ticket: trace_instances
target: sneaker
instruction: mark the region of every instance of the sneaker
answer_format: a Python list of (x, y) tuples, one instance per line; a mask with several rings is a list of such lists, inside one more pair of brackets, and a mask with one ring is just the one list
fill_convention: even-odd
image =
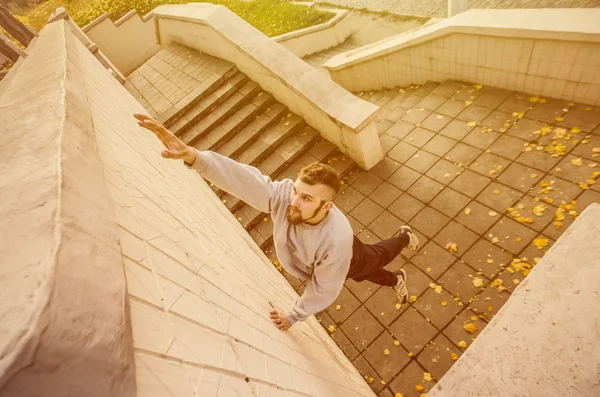
[(398, 299), (400, 303), (405, 303), (408, 299), (409, 293), (408, 295), (408, 290), (406, 285), (407, 277), (406, 271), (402, 269), (398, 271), (393, 272), (398, 278), (397, 284), (393, 287), (396, 292)]
[(416, 234), (415, 234), (410, 226), (405, 225), (400, 227), (399, 235), (404, 233), (408, 234), (409, 238), (409, 242), (408, 247), (411, 251), (417, 251), (419, 247), (419, 240)]

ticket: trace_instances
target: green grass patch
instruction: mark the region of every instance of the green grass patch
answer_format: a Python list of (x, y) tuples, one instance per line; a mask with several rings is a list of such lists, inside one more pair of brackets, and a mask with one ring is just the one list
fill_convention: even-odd
[(25, 9), (22, 13), (15, 13), (18, 19), (39, 31), (46, 23), (51, 13), (58, 7), (65, 7), (68, 13), (79, 26), (83, 27), (107, 11), (112, 20), (117, 20), (131, 10), (136, 9), (139, 15), (145, 15), (156, 7), (163, 4), (178, 4), (194, 2), (200, 2), (224, 5), (260, 31), (271, 37), (308, 27), (326, 22), (336, 14), (325, 12), (279, 0), (257, 0), (248, 2), (237, 0), (206, 0), (202, 1), (168, 0), (48, 0), (33, 7)]

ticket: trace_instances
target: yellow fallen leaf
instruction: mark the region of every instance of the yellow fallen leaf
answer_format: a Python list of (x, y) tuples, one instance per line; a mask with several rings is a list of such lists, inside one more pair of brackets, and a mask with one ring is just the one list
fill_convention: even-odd
[(474, 287), (479, 288), (483, 287), (484, 283), (483, 279), (482, 279), (478, 277), (474, 277), (472, 280)]
[(513, 284), (517, 285), (521, 282), (520, 281), (519, 279), (513, 279)]
[(425, 372), (423, 376), (423, 381), (428, 382), (429, 382), (433, 381), (433, 377), (432, 376), (429, 372)]
[(538, 238), (534, 239), (533, 243), (537, 248), (541, 250), (542, 249), (548, 245), (548, 240), (549, 239), (540, 237), (541, 238)]
[(341, 308), (341, 305), (336, 305), (335, 309), (338, 310), (342, 309)]
[(472, 334), (476, 332), (478, 329), (478, 328), (475, 324), (469, 323), (467, 325), (466, 323), (463, 327), (465, 330), (466, 331)]
[(368, 379), (368, 383), (370, 384), (374, 383), (374, 378), (370, 377)]
[(417, 301), (417, 297), (416, 295), (412, 295), (411, 297), (410, 295), (410, 300), (411, 302), (415, 302)]
[(335, 331), (335, 327), (334, 325), (330, 325), (329, 327), (328, 325), (328, 329), (330, 333), (333, 333)]
[(459, 341), (458, 343), (458, 347), (465, 349), (467, 347), (467, 343), (464, 341)]
[(479, 318), (476, 316), (474, 315), (470, 317), (471, 321), (477, 321)]
[(397, 303), (395, 306), (396, 310), (400, 310), (401, 306), (401, 304)]
[[(502, 285), (503, 284), (503, 280), (499, 279), (495, 279), (491, 284), (493, 287), (497, 287)], [(510, 269), (514, 271), (511, 267)]]
[(444, 173), (444, 177), (449, 177), (450, 175), (450, 173), (446, 173), (445, 175)]
[(450, 242), (445, 245), (445, 248), (448, 252), (455, 253), (458, 251), (458, 247), (456, 243)]
[(456, 353), (452, 353), (451, 352), (450, 357), (452, 361), (457, 361), (459, 357)]
[(446, 300), (442, 300), (441, 303), (442, 306), (447, 306), (447, 301)]
[(437, 358), (433, 358), (432, 361), (432, 362), (437, 363), (438, 361), (438, 359)]
[(421, 384), (417, 384), (416, 383), (415, 388), (418, 392), (421, 392), (425, 390), (424, 386)]
[(429, 267), (427, 268), (426, 269), (427, 272), (431, 272), (431, 268)]
[(466, 124), (470, 127), (474, 127), (478, 124), (474, 121), (472, 121)]
[(412, 357), (415, 355), (413, 354), (415, 353), (409, 352), (407, 353), (408, 357)]
[(384, 355), (386, 355), (386, 356), (390, 354), (390, 353), (389, 349), (384, 349)]
[(404, 397), (402, 393), (395, 393), (394, 397)]
[(471, 213), (471, 209), (470, 208), (466, 208), (464, 211), (465, 214), (468, 215)]
[(289, 121), (285, 123), (285, 126), (288, 126), (289, 125)]
[(501, 194), (500, 193), (500, 191), (501, 190), (498, 189), (494, 190), (494, 194), (497, 195)]
[(384, 385), (387, 383), (383, 380), (382, 380), (379, 382), (383, 385)]
[(436, 293), (441, 294), (442, 290), (442, 287), (438, 285), (438, 286), (435, 287), (434, 290)]
[(395, 346), (400, 346), (400, 342), (397, 340), (395, 340), (394, 343)]
[(475, 87), (474, 88), (477, 90), (481, 89), (483, 86), (481, 84), (477, 84), (473, 86)]
[(580, 128), (578, 127), (572, 127), (571, 130), (572, 133), (577, 133), (581, 132)]
[(345, 183), (345, 181), (344, 180), (340, 180), (340, 185), (344, 185)]
[(491, 264), (495, 261), (493, 259), (489, 258), (488, 260), (487, 258), (487, 263), (490, 264)]
[(437, 115), (436, 118), (441, 120), (442, 119), (445, 117), (442, 115)]
[(470, 100), (466, 100), (468, 101), (465, 101), (465, 106), (468, 106), (472, 104), (474, 102)]
[(578, 159), (571, 159), (571, 163), (576, 166), (582, 166), (583, 162), (584, 161), (580, 158), (576, 158)]
[(564, 121), (564, 118), (562, 117), (557, 117), (556, 116), (555, 121), (560, 122)]
[(489, 216), (494, 217), (498, 215), (497, 212), (493, 211), (489, 211), (488, 214)]
[(535, 103), (539, 102), (540, 99), (539, 96), (532, 96), (534, 97), (530, 97), (529, 100), (531, 103)]

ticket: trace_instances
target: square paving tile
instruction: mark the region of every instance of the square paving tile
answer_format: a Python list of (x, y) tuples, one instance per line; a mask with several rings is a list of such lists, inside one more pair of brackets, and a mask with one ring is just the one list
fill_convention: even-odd
[(419, 355), (417, 361), (430, 372), (434, 379), (439, 380), (451, 367), (454, 363), (451, 357), (451, 352), (460, 356), (462, 352), (447, 338), (443, 335), (439, 334)]
[(454, 189), (471, 198), (475, 198), (492, 180), (488, 178), (470, 170), (466, 170), (458, 176), (451, 182), (449, 186)]
[(469, 169), (482, 175), (488, 178), (495, 179), (499, 174), (501, 170), (507, 167), (510, 163), (510, 161), (504, 158), (499, 156), (492, 153), (484, 152), (469, 166)]
[(464, 169), (455, 164), (454, 163), (444, 159), (440, 159), (437, 163), (430, 168), (426, 173), (427, 176), (443, 184), (448, 184), (452, 182)]
[[(527, 225), (531, 228), (538, 231), (542, 231), (549, 223), (553, 221), (556, 211), (556, 207), (542, 201), (536, 201), (533, 197), (526, 195), (516, 204), (514, 208), (519, 214), (519, 216), (532, 219), (533, 223)], [(535, 213), (533, 212), (535, 207)]]
[[(467, 308), (460, 313), (443, 332), (444, 335), (457, 346), (460, 341), (466, 341), (468, 346), (480, 333), (486, 327), (487, 323), (479, 318), (476, 313)], [(463, 328), (467, 324), (473, 324), (477, 329), (474, 333), (470, 333)]]
[(401, 140), (407, 136), (410, 132), (416, 128), (415, 125), (404, 121), (400, 120), (393, 125), (386, 133), (388, 135)]
[(424, 173), (434, 164), (439, 160), (439, 157), (423, 150), (420, 150), (415, 154), (407, 161), (406, 161), (405, 165), (419, 172)]
[(445, 186), (426, 176), (422, 176), (419, 180), (414, 183), (408, 190), (408, 194), (409, 193), (416, 198), (426, 203), (432, 200)]
[(381, 143), (383, 153), (387, 155), (399, 142), (399, 140), (395, 138), (385, 134), (379, 138)]
[(471, 201), (465, 208), (470, 210), (468, 215), (463, 211), (456, 216), (455, 220), (479, 234), (485, 233), (499, 218), (498, 216), (490, 216), (489, 213), (492, 209), (481, 204), (475, 201)]
[(412, 307), (406, 310), (389, 328), (392, 336), (396, 338), (407, 351), (417, 354), (437, 333), (437, 329)]
[(378, 319), (383, 325), (387, 327), (395, 321), (409, 305), (405, 304), (401, 305), (400, 309), (395, 308), (398, 301), (396, 293), (393, 288), (386, 287), (382, 287), (375, 292), (365, 303), (364, 305), (374, 317)]
[(543, 127), (548, 125), (542, 122), (537, 121), (526, 118), (522, 118), (517, 121), (507, 132), (507, 134), (512, 136), (529, 142), (538, 140), (538, 135), (534, 134), (535, 131), (539, 131)]
[(387, 156), (396, 161), (400, 163), (403, 163), (409, 159), (413, 154), (417, 152), (417, 148), (405, 142), (399, 142), (395, 147), (388, 152)]
[(362, 242), (366, 244), (374, 244), (382, 240), (374, 233), (374, 232), (367, 228), (366, 228), (357, 235), (356, 235), (360, 240)]
[(575, 156), (584, 158), (596, 163), (600, 162), (600, 156), (593, 157), (594, 153), (592, 149), (600, 147), (600, 136), (596, 135), (585, 135), (580, 142), (570, 153)]
[[(346, 288), (348, 287), (343, 287), (342, 290), (337, 298), (326, 310), (327, 314), (335, 321), (336, 325), (342, 323), (361, 305), (360, 301)], [(340, 307), (339, 311), (337, 308), (338, 304)]]
[(497, 108), (501, 104), (513, 93), (511, 91), (499, 88), (491, 87), (483, 87), (480, 94), (475, 101), (475, 105), (484, 106), (493, 109)]
[(375, 124), (376, 130), (379, 136), (383, 135), (386, 131), (390, 129), (394, 124), (394, 122), (384, 119), (379, 119), (375, 121)]
[[(395, 393), (399, 393), (404, 397), (420, 397), (427, 392), (431, 390), (435, 387), (435, 382), (423, 382), (423, 374), (427, 371), (418, 364), (414, 359), (389, 385), (389, 388)], [(424, 391), (417, 391), (414, 387), (418, 384), (424, 385)]]
[(365, 226), (363, 225), (350, 215), (346, 215), (347, 219), (348, 219), (353, 231), (355, 235), (357, 235), (364, 230)]
[(434, 94), (443, 96), (447, 98), (451, 97), (451, 96), (455, 95), (456, 91), (461, 89), (463, 85), (460, 83), (448, 80), (438, 85), (432, 92)]
[(358, 350), (354, 346), (343, 332), (341, 329), (337, 328), (331, 335), (332, 338), (350, 361), (354, 360), (359, 354)]
[(530, 244), (537, 233), (528, 227), (507, 217), (504, 217), (494, 225), (490, 230), (490, 234), (499, 239), (497, 245), (510, 252), (516, 255), (527, 245)]
[(449, 243), (457, 243), (457, 251), (456, 255), (459, 256), (468, 250), (478, 239), (478, 235), (471, 231), (461, 224), (453, 220), (446, 226), (442, 229), (434, 239), (434, 241), (442, 247), (444, 247)]
[(422, 147), (423, 149), (431, 153), (435, 154), (439, 156), (443, 156), (455, 146), (457, 142), (456, 140), (446, 137), (442, 135), (436, 135)]
[[(600, 203), (600, 193), (590, 190), (586, 190), (578, 197), (577, 202), (576, 208), (580, 213), (587, 208), (590, 204), (595, 203)], [(551, 210), (549, 207), (547, 211)]]
[(513, 92), (507, 99), (498, 106), (498, 110), (511, 114), (516, 112), (519, 113), (524, 113), (528, 111), (532, 108), (533, 104), (529, 101), (530, 95), (525, 94), (517, 92)]
[(503, 135), (493, 143), (490, 148), (493, 153), (511, 160), (513, 160), (520, 156), (520, 155), (524, 150), (526, 142), (518, 138), (515, 138), (507, 135)]
[(383, 179), (371, 172), (363, 172), (356, 173), (357, 178), (351, 182), (352, 187), (353, 187), (361, 193), (365, 195), (371, 194), (383, 181)]
[(462, 302), (466, 304), (481, 291), (481, 288), (473, 286), (473, 278), (477, 277), (483, 280), (483, 285), (487, 285), (490, 280), (483, 275), (478, 275), (476, 271), (461, 261), (457, 261), (438, 279), (439, 283), (447, 290), (455, 296), (459, 297)]
[(482, 91), (481, 89), (477, 89), (471, 85), (465, 85), (458, 91), (453, 95), (453, 98), (457, 100), (464, 101), (472, 101), (476, 99), (480, 94), (481, 96)]
[(528, 166), (544, 172), (548, 172), (556, 166), (560, 160), (560, 158), (551, 157), (550, 153), (548, 153), (543, 150), (532, 150), (523, 152), (516, 160), (517, 162)]
[(436, 279), (446, 271), (456, 260), (456, 258), (442, 247), (431, 241), (423, 246), (418, 255), (414, 256), (411, 261), (422, 271), (434, 279)]
[(481, 149), (487, 149), (500, 135), (500, 133), (490, 130), (484, 129), (480, 127), (476, 127), (461, 141), (475, 147)]
[(570, 109), (569, 112), (564, 115), (564, 120), (558, 123), (560, 125), (567, 128), (578, 127), (585, 132), (593, 132), (600, 124), (600, 108), (581, 105), (577, 105)]
[(399, 197), (402, 193), (402, 191), (391, 184), (387, 182), (384, 182), (376, 188), (370, 195), (369, 197), (378, 204), (384, 208), (386, 208)]
[(411, 226), (413, 226), (426, 236), (431, 238), (441, 230), (450, 220), (450, 218), (446, 216), (432, 208), (427, 206), (416, 215), (411, 221)]
[(435, 133), (423, 128), (419, 127), (411, 131), (403, 140), (403, 142), (407, 143), (413, 146), (420, 148), (424, 146), (435, 134)]
[[(575, 199), (582, 191), (580, 187), (574, 183), (565, 180), (560, 178), (553, 176), (547, 176), (534, 188), (530, 194), (542, 199), (551, 198), (555, 205), (560, 205), (561, 201), (569, 202)], [(544, 182), (549, 183), (552, 189), (548, 189), (548, 187), (540, 186)]]
[[(558, 167), (562, 170), (560, 173), (560, 177), (577, 184), (580, 182), (583, 182), (589, 179), (591, 175), (594, 171), (598, 171), (598, 169), (591, 168), (587, 165), (592, 162), (570, 154), (566, 156), (559, 162)], [(576, 164), (582, 164), (580, 165), (574, 165)]]
[(437, 109), (436, 112), (450, 117), (455, 117), (461, 112), (465, 109), (465, 103), (462, 101), (451, 99), (449, 99)]
[(469, 197), (466, 196), (450, 188), (446, 187), (431, 201), (430, 205), (448, 217), (452, 218), (458, 214), (470, 201)]
[(363, 303), (377, 291), (381, 286), (375, 284), (368, 281), (357, 282), (351, 279), (346, 279), (344, 284), (352, 293), (358, 299)]
[(562, 226), (558, 227), (552, 222), (543, 230), (543, 234), (556, 240), (563, 234), (574, 221), (574, 217), (567, 215), (565, 220), (562, 221)]
[[(469, 306), (473, 311), (489, 320), (499, 311), (510, 297), (510, 293), (506, 291), (500, 292), (494, 287), (490, 285), (482, 292), (476, 298)], [(470, 339), (468, 343), (470, 346)]]
[(374, 392), (378, 392), (384, 389), (385, 385), (381, 383), (382, 379), (381, 378), (368, 362), (364, 356), (360, 355), (353, 362), (354, 365), (366, 381), (370, 378), (372, 378), (375, 380), (371, 383), (369, 385)]
[(351, 215), (364, 225), (368, 225), (384, 211), (384, 209), (369, 198), (366, 198), (356, 206), (350, 213)]
[(359, 307), (340, 327), (344, 332), (344, 333), (354, 345), (361, 352), (377, 338), (384, 328), (364, 307)]
[(406, 191), (412, 184), (418, 180), (421, 174), (414, 170), (405, 166), (400, 166), (388, 179), (388, 181), (400, 189)]
[(393, 203), (389, 206), (388, 210), (393, 214), (402, 220), (407, 223), (426, 205), (421, 202), (407, 193), (404, 193)]
[(386, 156), (379, 163), (373, 167), (373, 168), (369, 171), (376, 175), (383, 179), (389, 178), (401, 165), (401, 164)]
[(466, 122), (459, 120), (453, 120), (444, 128), (439, 133), (445, 136), (457, 140), (461, 140), (474, 128), (470, 126)]
[(340, 208), (348, 212), (353, 210), (366, 196), (357, 190), (350, 186), (338, 194), (334, 200), (334, 203)]
[(408, 110), (406, 114), (402, 118), (403, 121), (414, 124), (418, 124), (424, 121), (432, 112), (423, 108), (415, 107)]
[(464, 254), (462, 258), (464, 262), (474, 269), (482, 272), (485, 277), (493, 279), (503, 267), (509, 265), (512, 259), (512, 255), (498, 246), (484, 239), (480, 239), (468, 252)]
[(418, 296), (420, 295), (429, 288), (429, 284), (435, 281), (411, 263), (407, 263), (402, 267), (407, 273), (407, 285), (410, 296)]
[(429, 319), (434, 326), (441, 330), (459, 313), (462, 308), (462, 303), (454, 301), (454, 297), (446, 291), (442, 290), (440, 294), (439, 294), (430, 288), (415, 303), (415, 306), (420, 313), (427, 319)]
[(502, 132), (506, 132), (513, 124), (517, 119), (516, 117), (509, 113), (498, 111), (494, 111), (481, 122), (482, 126), (489, 128), (495, 131)]
[(451, 151), (446, 154), (445, 158), (458, 164), (466, 167), (484, 151), (463, 143), (458, 143)]
[[(537, 248), (534, 244), (531, 244), (524, 249), (519, 255), (519, 258), (535, 266), (535, 264), (541, 260), (556, 241), (544, 235), (539, 235), (535, 238), (539, 237), (548, 238), (548, 245), (541, 249)], [(513, 275), (517, 274), (516, 271)]]
[[(505, 169), (497, 179), (497, 181), (502, 183), (516, 190), (523, 192), (527, 192), (542, 178), (543, 174), (537, 170), (517, 163), (512, 163)], [(502, 195), (502, 188), (501, 193)]]
[(421, 123), (421, 127), (433, 132), (438, 132), (448, 124), (451, 120), (453, 119), (449, 117), (435, 112), (429, 116)]
[(439, 95), (435, 94), (431, 94), (427, 96), (415, 106), (418, 108), (423, 108), (427, 110), (431, 110), (431, 111), (435, 110), (447, 100), (448, 99), (444, 96)]
[(492, 208), (499, 213), (503, 213), (510, 207), (523, 197), (523, 193), (510, 188), (504, 185), (493, 182), (486, 187), (477, 197), (477, 200), (483, 204)]
[(468, 123), (471, 122), (475, 122), (479, 123), (483, 121), (487, 117), (489, 116), (492, 111), (492, 109), (476, 105), (472, 105), (465, 108), (461, 113), (456, 116), (457, 119), (464, 121)]
[(379, 238), (383, 240), (388, 239), (394, 236), (399, 230), (401, 226), (405, 224), (404, 222), (393, 215), (387, 211), (383, 211), (370, 225), (369, 223), (368, 228), (374, 232)]
[(527, 118), (541, 121), (547, 123), (553, 123), (557, 117), (561, 116), (565, 113), (563, 109), (568, 109), (568, 102), (565, 101), (548, 98), (545, 103), (537, 103), (532, 107), (534, 108), (527, 113)]
[[(395, 346), (394, 342), (395, 340), (388, 332), (384, 332), (370, 345), (362, 355), (386, 383), (390, 382), (393, 378), (403, 367), (411, 361), (407, 354), (409, 353), (401, 346)], [(385, 355), (384, 352), (386, 349), (390, 351), (389, 355)]]

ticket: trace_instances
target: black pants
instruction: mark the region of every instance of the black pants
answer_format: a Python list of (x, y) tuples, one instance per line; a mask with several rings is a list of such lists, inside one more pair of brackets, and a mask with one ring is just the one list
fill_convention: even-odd
[(395, 237), (371, 245), (362, 243), (355, 235), (353, 245), (353, 255), (349, 271), (347, 277), (359, 282), (361, 281), (368, 280), (376, 284), (393, 287), (397, 282), (397, 276), (383, 268), (388, 264), (409, 244), (409, 237), (405, 232)]

